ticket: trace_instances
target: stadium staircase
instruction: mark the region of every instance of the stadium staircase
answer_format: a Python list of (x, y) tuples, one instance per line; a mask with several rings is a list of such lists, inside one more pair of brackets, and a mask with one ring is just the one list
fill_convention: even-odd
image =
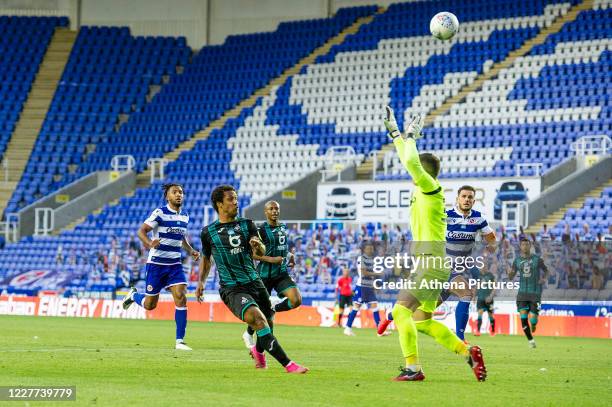
[(572, 201), (561, 208), (555, 211), (526, 229), (526, 233), (530, 234), (540, 232), (545, 223), (549, 229), (549, 230), (562, 221), (570, 209), (578, 210), (583, 207), (588, 198), (596, 199), (601, 196), (605, 189), (612, 187), (612, 180), (609, 180), (600, 186), (595, 188)]
[[(360, 27), (371, 22), (376, 14), (380, 14), (384, 12), (385, 8), (379, 8), (375, 14), (357, 19), (355, 22), (343, 30), (337, 35), (331, 38), (323, 45), (315, 49), (312, 53), (298, 61), (295, 65), (285, 71), (280, 75), (272, 80), (264, 87), (257, 90), (249, 97), (241, 101), (238, 105), (227, 111), (219, 118), (213, 121), (204, 129), (196, 133), (189, 139), (181, 143), (173, 150), (165, 154), (163, 158), (169, 162), (175, 161), (181, 153), (192, 149), (198, 141), (206, 139), (210, 135), (213, 130), (223, 128), (228, 120), (238, 118), (244, 109), (252, 108), (256, 103), (258, 99), (271, 93), (273, 89), (282, 85), (292, 76), (297, 74), (306, 66), (315, 63), (316, 59), (328, 53), (333, 47), (342, 43), (348, 35), (352, 35), (358, 32)], [(147, 188), (150, 184), (151, 168), (147, 168), (137, 176), (137, 188)]]
[(53, 97), (57, 84), (60, 79), (76, 38), (77, 33), (66, 28), (58, 27), (55, 31), (39, 69), (18, 122), (5, 152), (4, 159), (8, 164), (8, 181), (0, 184), (0, 213), (3, 212), (18, 183), (22, 176)]
[[(450, 111), (453, 105), (460, 103), (465, 99), (467, 95), (480, 89), (485, 82), (498, 76), (500, 71), (513, 65), (517, 58), (525, 56), (536, 46), (544, 43), (549, 36), (554, 34), (560, 32), (564, 25), (575, 20), (580, 12), (593, 9), (593, 0), (586, 0), (570, 8), (567, 13), (560, 16), (549, 26), (541, 30), (539, 34), (528, 40), (519, 48), (509, 53), (505, 59), (493, 65), (470, 83), (462, 87), (458, 93), (450, 97), (446, 100), (437, 108), (428, 114), (426, 121), (425, 126), (432, 124), (438, 116), (442, 116)], [(363, 180), (367, 180), (372, 178), (374, 159), (370, 155), (357, 169), (357, 179)], [(393, 149), (393, 143), (387, 143), (376, 153), (380, 158)]]

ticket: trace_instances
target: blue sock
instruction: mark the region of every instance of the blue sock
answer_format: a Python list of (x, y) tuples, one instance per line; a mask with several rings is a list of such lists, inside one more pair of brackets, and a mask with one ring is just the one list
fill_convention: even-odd
[(389, 311), (387, 314), (387, 320), (393, 321), (393, 318), (392, 311)]
[(465, 329), (467, 325), (469, 318), (469, 312), (470, 302), (462, 301), (460, 300), (457, 306), (455, 311), (456, 325), (456, 335), (462, 340), (464, 340)]
[(136, 304), (142, 307), (143, 305), (143, 301), (146, 296), (143, 294), (136, 292), (138, 293), (133, 294), (132, 298)]
[(373, 316), (376, 325), (377, 327), (380, 323), (380, 314), (378, 308), (372, 310)]
[(179, 307), (175, 306), (175, 311), (176, 333), (176, 339), (184, 339), (185, 334), (186, 330), (187, 320), (187, 307)]
[(347, 319), (347, 323), (346, 326), (350, 328), (351, 327), (358, 312), (358, 311), (353, 309), (349, 314)]

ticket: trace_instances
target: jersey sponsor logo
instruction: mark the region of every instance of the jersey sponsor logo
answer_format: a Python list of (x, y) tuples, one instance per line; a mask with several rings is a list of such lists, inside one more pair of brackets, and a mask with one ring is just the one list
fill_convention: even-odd
[(185, 233), (185, 232), (184, 228), (176, 228), (170, 227), (168, 228), (167, 229), (167, 233), (177, 234), (184, 235)]
[(231, 246), (235, 248), (241, 246), (241, 239), (240, 235), (230, 235), (229, 238), (229, 242)]
[(527, 261), (522, 263), (522, 275), (525, 277), (530, 277), (531, 275), (531, 262), (529, 261)]
[(451, 239), (470, 240), (474, 238), (474, 237), (472, 233), (462, 232), (448, 231), (447, 234), (447, 239)]

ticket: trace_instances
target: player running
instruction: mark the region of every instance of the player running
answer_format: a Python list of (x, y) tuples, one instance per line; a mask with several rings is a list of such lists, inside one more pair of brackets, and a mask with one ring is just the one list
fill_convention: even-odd
[[(490, 248), (494, 251), (496, 239), (495, 233), (480, 212), (473, 209), (475, 198), (475, 190), (472, 186), (466, 185), (459, 189), (456, 201), (456, 207), (447, 211), (446, 253), (453, 258), (466, 258), (471, 255), (475, 244), (477, 235), (480, 234)], [(442, 301), (446, 300), (452, 293), (460, 300), (455, 310), (456, 328), (456, 335), (465, 342), (465, 330), (469, 320), (469, 312), (470, 304), (474, 296), (474, 291), (470, 289), (465, 274), (468, 270), (461, 270), (457, 267), (454, 267), (449, 280), (454, 283), (455, 289), (442, 293)]]
[(512, 281), (517, 273), (519, 274), (519, 288), (517, 296), (517, 306), (520, 316), (522, 328), (529, 342), (529, 347), (536, 348), (536, 343), (532, 335), (536, 331), (541, 300), (542, 288), (547, 280), (549, 272), (541, 257), (535, 254), (531, 254), (531, 243), (526, 237), (520, 239), (519, 247), (520, 251), (519, 256), (516, 257), (508, 274), (509, 280)]
[(337, 280), (336, 291), (338, 298), (337, 302), (338, 306), (338, 319), (337, 323), (338, 327), (342, 327), (342, 320), (344, 313), (345, 308), (353, 306), (353, 300), (352, 300), (354, 293), (352, 289), (352, 280), (349, 268), (345, 267), (342, 271), (342, 276)]
[(363, 244), (363, 253), (358, 259), (357, 265), (358, 269), (358, 278), (356, 283), (356, 287), (353, 299), (353, 308), (347, 318), (346, 326), (343, 333), (348, 336), (356, 336), (351, 327), (360, 309), (362, 304), (366, 304), (372, 312), (375, 325), (378, 327), (380, 320), (376, 291), (374, 287), (374, 280), (381, 276), (373, 271), (374, 257), (375, 250), (373, 241), (365, 241)]
[[(273, 307), (275, 312), (282, 312), (298, 308), (302, 302), (302, 296), (295, 282), (289, 274), (288, 268), (293, 266), (294, 262), (293, 256), (288, 250), (288, 241), (287, 228), (284, 223), (279, 223), (280, 207), (279, 203), (275, 201), (269, 201), (265, 204), (264, 211), (267, 220), (259, 228), (259, 234), (266, 248), (265, 255), (259, 256), (254, 252), (253, 258), (259, 261), (257, 271), (269, 294), (274, 290), (283, 300)], [(244, 344), (250, 349), (255, 345), (254, 332), (249, 325), (243, 336)]]
[[(478, 311), (477, 328), (474, 332), (474, 336), (480, 336), (484, 311), (487, 312), (490, 324), (490, 335), (495, 337), (495, 318), (493, 313), (494, 303), (494, 297), (495, 289), (483, 286), (477, 290), (477, 309)], [(485, 265), (480, 271), (479, 278), (481, 284), (495, 283), (495, 277), (491, 272), (488, 265)]]
[(199, 279), (196, 291), (197, 302), (203, 302), (204, 285), (211, 268), (211, 256), (214, 258), (220, 281), (219, 293), (223, 301), (236, 317), (245, 322), (256, 332), (257, 340), (251, 351), (256, 367), (262, 369), (267, 367), (264, 351), (270, 353), (285, 369), (287, 373), (306, 373), (308, 369), (297, 364), (289, 359), (272, 331), (272, 319), (274, 314), (268, 293), (254, 266), (251, 251), (260, 256), (265, 255), (266, 249), (259, 236), (256, 226), (252, 220), (238, 217), (238, 203), (236, 190), (230, 185), (221, 185), (212, 190), (211, 203), (218, 215), (218, 220), (204, 227), (201, 232), (202, 250)]
[[(481, 235), (491, 249), (494, 250), (496, 240), (495, 233), (481, 213), (473, 209), (475, 198), (475, 188), (469, 185), (463, 185), (458, 191), (456, 202), (456, 207), (446, 211), (446, 253), (453, 258), (466, 258), (471, 255), (475, 244), (477, 235)], [(452, 290), (444, 290), (441, 294), (440, 304), (453, 294), (458, 297), (459, 301), (455, 310), (456, 328), (455, 332), (460, 339), (465, 341), (465, 330), (469, 320), (469, 307), (475, 293), (469, 287), (465, 274), (468, 270), (464, 270), (459, 267), (454, 267), (449, 279), (456, 288)], [(391, 321), (388, 317), (379, 328), (379, 332), (387, 327)]]
[(423, 121), (422, 115), (413, 117), (404, 135), (400, 132), (392, 110), (387, 105), (385, 125), (398, 153), (401, 162), (411, 176), (415, 186), (411, 202), (410, 222), (413, 239), (413, 253), (420, 261), (416, 271), (416, 288), (400, 291), (392, 313), (399, 335), (400, 343), (406, 364), (394, 381), (421, 381), (425, 379), (418, 355), (418, 332), (424, 333), (432, 337), (439, 343), (451, 351), (466, 357), (478, 381), (485, 381), (487, 373), (481, 350), (478, 346), (468, 346), (455, 335), (447, 326), (431, 318), (436, 307), (440, 293), (440, 289), (428, 285), (435, 283), (442, 284), (448, 280), (450, 273), (439, 260), (445, 256), (446, 214), (444, 210), (444, 197), (443, 190), (437, 178), (440, 168), (440, 161), (435, 155), (428, 153), (419, 154), (416, 147), (416, 139), (420, 138)]
[[(184, 196), (183, 187), (179, 184), (170, 183), (163, 186), (163, 195), (167, 202), (167, 205), (154, 210), (138, 231), (138, 236), (143, 244), (150, 251), (145, 268), (146, 272), (146, 290), (144, 294), (139, 293), (133, 286), (123, 300), (123, 307), (126, 311), (133, 302), (149, 311), (156, 308), (161, 290), (166, 287), (172, 294), (175, 304), (176, 341), (174, 349), (191, 351), (192, 349), (184, 343), (187, 321), (187, 301), (186, 297), (187, 281), (182, 267), (181, 254), (181, 247), (186, 251), (197, 261), (200, 255), (190, 244), (187, 239), (187, 227), (189, 220), (189, 216), (181, 210)], [(148, 234), (152, 231), (153, 239), (149, 239)]]

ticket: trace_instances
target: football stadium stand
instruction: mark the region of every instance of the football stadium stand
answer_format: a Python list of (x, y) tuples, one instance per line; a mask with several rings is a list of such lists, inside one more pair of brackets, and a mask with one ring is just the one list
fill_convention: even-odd
[[(1, 100), (0, 123), (0, 154), (2, 161), (4, 183), (0, 187), (0, 210), (4, 210), (7, 201), (13, 192), (27, 161), (31, 145), (36, 139), (41, 117), (44, 115), (44, 108), (48, 106), (45, 96), (53, 91), (44, 85), (56, 86), (47, 80), (35, 81), (40, 66), (48, 50), (58, 48), (55, 41), (51, 44), (57, 27), (66, 27), (69, 21), (65, 18), (49, 17), (30, 17), (0, 16), (0, 31), (2, 38), (0, 45), (0, 53), (2, 57), (0, 61), (0, 96)], [(48, 74), (54, 71), (58, 74), (61, 66), (43, 70)], [(49, 64), (61, 64), (62, 53), (58, 52), (59, 58)], [(64, 29), (64, 35), (69, 30)], [(29, 94), (33, 99), (28, 100)]]
[[(540, 163), (546, 172), (572, 155), (571, 143), (584, 136), (610, 135), (610, 47), (612, 43), (612, 10), (608, 1), (544, 0), (500, 3), (488, 0), (465, 2), (449, 0), (394, 4), (382, 11), (373, 6), (342, 9), (332, 18), (281, 24), (275, 32), (230, 37), (223, 45), (206, 47), (193, 55), (181, 38), (134, 37), (124, 28), (82, 28), (22, 180), (4, 214), (13, 212), (55, 189), (93, 171), (108, 170), (112, 156), (131, 153), (139, 173), (147, 170), (149, 159), (163, 157), (229, 111), (231, 117), (169, 162), (165, 169), (166, 179), (185, 184), (187, 213), (191, 215), (189, 235), (197, 245), (211, 188), (222, 182), (238, 186), (241, 208), (261, 201), (291, 183), (325, 167), (325, 154), (331, 147), (352, 146), (360, 159), (385, 149), (388, 142), (381, 120), (381, 109), (388, 104), (394, 108), (401, 126), (413, 112), (432, 116), (420, 148), (437, 153), (442, 159), (444, 177), (514, 176), (517, 163)], [(66, 279), (41, 283), (40, 289), (55, 285), (74, 291), (110, 291), (132, 284), (142, 285), (144, 256), (134, 233), (150, 211), (163, 204), (159, 181), (87, 217), (77, 227), (46, 238), (25, 237), (0, 251), (0, 281), (33, 269), (65, 271)], [(345, 227), (293, 230), (293, 243), (305, 246), (295, 271), (307, 298), (333, 298), (333, 280), (343, 266), (353, 268), (354, 253), (363, 237), (381, 238), (382, 227), (373, 225), (355, 231)], [(586, 200), (583, 208), (565, 214), (571, 232), (587, 223), (592, 235), (609, 233), (612, 197), (609, 187), (598, 198)], [(442, 42), (431, 38), (424, 23), (442, 7), (461, 15), (461, 34), (456, 41)], [(280, 75), (361, 18), (373, 17), (335, 46), (263, 94), (255, 93)], [(583, 289), (591, 282), (575, 280), (576, 271), (566, 270), (550, 278), (556, 289)], [(378, 179), (404, 179), (405, 172), (391, 153), (388, 171)], [(558, 238), (567, 231), (565, 223), (549, 225)], [(255, 95), (253, 104), (238, 109), (240, 102)], [(406, 235), (406, 231), (393, 231), (390, 242)], [(148, 100), (151, 85), (159, 86), (159, 92)], [(218, 283), (213, 274), (206, 287), (210, 290)], [(194, 275), (194, 266), (186, 259), (185, 269)], [(595, 263), (607, 261), (594, 253)], [(592, 87), (592, 82), (602, 82), (608, 86)], [(18, 287), (0, 287), (19, 293)], [(517, 240), (508, 234), (508, 243)], [(612, 297), (606, 290), (601, 297)]]

